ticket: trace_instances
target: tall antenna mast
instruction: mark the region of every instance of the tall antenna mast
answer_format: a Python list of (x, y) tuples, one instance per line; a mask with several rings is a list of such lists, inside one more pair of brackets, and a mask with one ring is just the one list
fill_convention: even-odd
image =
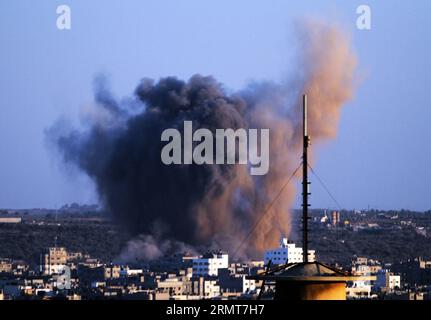
[(309, 191), (308, 170), (308, 152), (309, 140), (307, 124), (307, 95), (303, 94), (303, 148), (302, 167), (303, 171), (302, 190), (302, 196), (303, 200), (302, 206), (303, 240), (303, 262), (308, 263), (308, 215), (308, 207), (310, 206), (308, 202)]

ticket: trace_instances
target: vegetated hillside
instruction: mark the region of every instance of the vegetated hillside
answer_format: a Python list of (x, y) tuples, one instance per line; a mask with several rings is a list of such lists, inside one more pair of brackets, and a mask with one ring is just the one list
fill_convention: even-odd
[(93, 257), (102, 259), (108, 261), (113, 259), (120, 251), (127, 240), (127, 236), (122, 232), (113, 224), (96, 221), (74, 219), (67, 222), (63, 221), (55, 221), (49, 218), (41, 220), (36, 223), (25, 222), (17, 224), (0, 224), (0, 257), (6, 258), (21, 259), (31, 263), (37, 263), (41, 252), (46, 248), (54, 245), (63, 246), (72, 251), (78, 251), (89, 254)]
[[(311, 216), (309, 237), (310, 241), (309, 248), (316, 250), (319, 261), (330, 263), (337, 262), (343, 264), (348, 264), (353, 256), (363, 256), (379, 260), (385, 263), (391, 263), (410, 258), (421, 257), (427, 259), (431, 258), (431, 216), (430, 212), (390, 211), (370, 211), (358, 213), (350, 211), (342, 211), (340, 217), (342, 222), (335, 229), (320, 221), (324, 214), (322, 210), (313, 210), (310, 215)], [(293, 229), (296, 237), (297, 243), (300, 244), (300, 212), (295, 212)]]
[[(336, 228), (329, 227), (319, 221), (323, 214), (323, 210), (312, 210), (311, 215), (309, 240), (309, 248), (316, 250), (318, 259), (322, 262), (348, 264), (354, 255), (364, 256), (391, 263), (404, 259), (418, 257), (431, 258), (431, 214), (402, 211), (379, 212), (374, 211), (358, 214), (348, 211), (341, 212), (342, 223)], [(83, 215), (75, 214), (54, 216), (50, 214), (36, 217), (24, 216), (24, 222), (17, 224), (0, 224), (0, 257), (5, 258), (21, 259), (31, 263), (38, 263), (39, 255), (44, 249), (55, 244), (66, 247), (69, 251), (80, 251), (108, 262), (117, 256), (131, 237), (116, 225), (100, 215)], [(301, 246), (299, 211), (294, 214), (291, 239), (296, 241), (297, 245)], [(344, 220), (349, 222), (345, 227)], [(368, 227), (371, 223), (375, 227)]]
[(363, 230), (355, 232), (347, 229), (337, 230), (328, 230), (314, 229), (311, 235), (311, 239), (310, 248), (315, 249), (319, 259), (328, 263), (338, 262), (344, 264), (348, 263), (354, 255), (368, 257), (376, 259), (386, 263), (390, 263), (409, 258), (420, 257), (429, 258), (431, 255), (431, 244), (430, 239), (416, 233), (415, 231), (406, 229), (400, 230)]

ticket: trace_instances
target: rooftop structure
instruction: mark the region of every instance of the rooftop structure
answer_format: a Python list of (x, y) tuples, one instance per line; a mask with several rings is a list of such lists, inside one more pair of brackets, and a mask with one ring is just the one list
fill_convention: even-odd
[[(264, 281), (260, 292), (263, 293), (265, 281), (275, 282), (275, 294), (274, 298), (277, 300), (346, 300), (346, 285), (347, 281), (370, 280), (375, 280), (375, 276), (363, 277), (354, 276), (318, 262), (311, 262), (309, 258), (308, 243), (308, 211), (309, 205), (308, 198), (310, 194), (309, 189), (310, 182), (308, 180), (308, 148), (310, 143), (310, 139), (307, 128), (307, 96), (303, 95), (303, 144), (302, 167), (303, 176), (302, 185), (302, 206), (303, 256), (303, 262), (288, 263), (289, 258), (287, 255), (285, 264), (272, 266), (268, 263), (266, 271), (255, 276), (249, 276), (248, 279), (260, 280)], [(286, 245), (283, 240), (282, 245), (288, 246), (286, 239)]]

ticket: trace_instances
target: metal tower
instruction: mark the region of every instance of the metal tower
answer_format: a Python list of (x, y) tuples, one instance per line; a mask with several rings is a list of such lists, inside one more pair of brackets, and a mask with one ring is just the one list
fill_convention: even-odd
[(308, 218), (309, 220), (308, 213), (309, 204), (308, 201), (309, 191), (308, 170), (308, 148), (310, 140), (308, 135), (307, 120), (307, 95), (303, 95), (303, 147), (302, 168), (303, 172), (302, 187), (302, 207), (303, 239), (303, 262), (308, 264)]

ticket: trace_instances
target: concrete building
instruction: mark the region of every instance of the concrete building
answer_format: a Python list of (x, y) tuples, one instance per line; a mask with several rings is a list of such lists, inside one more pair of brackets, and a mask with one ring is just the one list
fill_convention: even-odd
[(248, 293), (255, 292), (259, 289), (261, 285), (261, 281), (247, 279), (247, 276), (257, 274), (256, 268), (248, 268), (250, 267), (242, 268), (234, 268), (232, 267), (225, 269), (219, 269), (218, 276), (220, 287), (222, 293)]
[(0, 217), (0, 223), (11, 224), (21, 223), (22, 222), (22, 218), (18, 217)]
[(366, 257), (355, 257), (354, 261), (353, 262), (354, 265), (367, 265), (368, 263), (368, 258)]
[(3, 273), (8, 273), (12, 272), (13, 267), (11, 259), (0, 259), (0, 273), (5, 272)]
[(336, 227), (337, 226), (339, 225), (341, 221), (340, 217), (340, 213), (341, 212), (333, 210), (335, 211), (332, 212), (331, 218), (331, 222), (332, 226)]
[[(264, 262), (266, 266), (270, 260), (272, 265), (279, 265), (287, 263), (299, 263), (303, 262), (303, 248), (297, 247), (294, 243), (290, 243), (287, 238), (282, 238), (280, 241), (280, 248), (265, 251), (264, 256)], [(309, 262), (315, 262), (315, 250), (308, 250), (308, 258)]]
[[(368, 299), (372, 298), (371, 292), (372, 292), (373, 283), (370, 281), (359, 280), (359, 281), (348, 282), (346, 289), (346, 295), (348, 299)], [(378, 265), (368, 265), (369, 262), (367, 258), (363, 257), (358, 257), (353, 261), (352, 266), (351, 273), (356, 276), (360, 276), (367, 277), (375, 274), (382, 268)]]
[(355, 265), (353, 266), (352, 267), (352, 273), (355, 275), (375, 275), (383, 268), (379, 265)]
[(157, 292), (160, 293), (168, 293), (170, 297), (171, 296), (183, 295), (184, 293), (188, 293), (186, 289), (187, 285), (180, 279), (176, 278), (167, 278), (162, 281), (158, 281), (157, 284)]
[(105, 279), (116, 279), (120, 278), (121, 274), (122, 267), (118, 265), (109, 265), (104, 267), (104, 275)]
[(218, 279), (215, 277), (194, 277), (191, 279), (192, 287), (192, 293), (203, 298), (213, 298), (219, 296), (220, 296), (220, 288)]
[(210, 252), (197, 259), (193, 259), (193, 276), (218, 276), (218, 269), (224, 268), (228, 268), (228, 254), (220, 251), (218, 252)]
[(377, 273), (377, 277), (374, 286), (376, 290), (392, 291), (398, 288), (401, 288), (401, 279), (400, 275), (396, 275), (392, 273), (387, 270), (381, 270)]
[(361, 281), (354, 281), (346, 287), (346, 293), (347, 299), (369, 299), (371, 298), (371, 294), (372, 288), (371, 281), (365, 281), (359, 280)]
[(68, 256), (66, 249), (62, 247), (52, 247), (47, 249), (44, 253), (41, 254), (40, 261), (40, 271), (46, 275), (58, 274), (62, 274), (67, 264), (67, 260)]

